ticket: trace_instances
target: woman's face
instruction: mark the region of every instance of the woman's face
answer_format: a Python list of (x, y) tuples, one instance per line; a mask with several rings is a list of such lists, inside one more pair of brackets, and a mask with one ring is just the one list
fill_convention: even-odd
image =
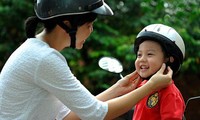
[(92, 33), (93, 29), (93, 22), (89, 22), (87, 23), (86, 23), (79, 27), (78, 28), (76, 36), (76, 49), (81, 49), (82, 48), (85, 41), (90, 35)]
[(158, 71), (163, 63), (165, 62), (164, 54), (160, 45), (160, 44), (154, 41), (148, 40), (147, 40), (143, 42), (139, 45), (139, 47), (136, 60), (135, 63), (136, 70), (141, 77), (144, 78), (150, 77), (152, 75)]

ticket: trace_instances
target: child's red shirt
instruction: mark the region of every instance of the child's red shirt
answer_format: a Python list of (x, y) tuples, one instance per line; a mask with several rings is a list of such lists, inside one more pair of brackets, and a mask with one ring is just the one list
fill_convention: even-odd
[[(185, 108), (185, 103), (181, 93), (175, 85), (174, 82), (166, 88), (162, 89), (159, 91), (153, 93), (148, 96), (147, 96), (140, 101), (135, 107), (133, 116), (133, 120), (182, 120)], [(143, 85), (148, 81), (146, 80), (144, 80), (139, 86), (139, 87)]]

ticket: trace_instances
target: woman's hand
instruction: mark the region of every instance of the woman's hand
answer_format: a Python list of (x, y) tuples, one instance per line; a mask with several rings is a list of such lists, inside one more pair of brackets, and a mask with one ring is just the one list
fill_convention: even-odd
[(116, 83), (108, 89), (96, 96), (96, 98), (102, 101), (106, 101), (117, 97), (125, 94), (134, 90), (137, 86), (137, 85), (141, 79), (137, 72), (135, 71), (131, 73), (132, 74), (127, 75), (123, 78), (118, 81), (116, 82), (118, 83)]
[(168, 66), (166, 69), (166, 64), (164, 63), (161, 67), (159, 71), (150, 78), (150, 80), (145, 84), (150, 84), (152, 85), (152, 89), (156, 91), (157, 90), (167, 87), (168, 85), (172, 83), (172, 76), (173, 72), (171, 68)]
[(123, 78), (119, 80), (116, 84), (118, 87), (119, 95), (122, 95), (127, 93), (133, 90), (137, 87), (138, 83), (141, 82), (141, 78), (137, 72), (135, 71), (131, 73), (132, 74), (127, 75)]

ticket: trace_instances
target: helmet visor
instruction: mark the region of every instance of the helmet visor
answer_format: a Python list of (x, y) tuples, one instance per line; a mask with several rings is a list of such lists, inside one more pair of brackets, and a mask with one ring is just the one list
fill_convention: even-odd
[(113, 15), (114, 14), (110, 7), (103, 1), (103, 5), (98, 8), (94, 9), (92, 12), (103, 15)]

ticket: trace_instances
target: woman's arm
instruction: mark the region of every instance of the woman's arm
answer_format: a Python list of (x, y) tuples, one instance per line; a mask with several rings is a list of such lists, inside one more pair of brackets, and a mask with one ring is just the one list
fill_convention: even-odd
[[(139, 75), (136, 74), (138, 73), (134, 72), (133, 72), (117, 82), (117, 83), (112, 86), (103, 92), (96, 96), (97, 99), (102, 101), (106, 101), (112, 99), (129, 92), (135, 89), (139, 81), (139, 79), (138, 78), (141, 78), (139, 77), (137, 77), (137, 79), (134, 78)], [(71, 111), (64, 119), (65, 120), (80, 120), (80, 119), (75, 113)]]
[[(139, 80), (138, 74), (135, 72), (132, 73), (126, 76), (122, 79), (120, 80), (115, 84), (103, 92), (96, 96), (97, 99), (102, 101), (106, 101), (112, 99), (129, 92), (135, 89)], [(80, 119), (75, 113), (71, 111), (64, 119), (65, 120), (80, 120)], [(134, 78), (137, 76), (137, 79)]]
[[(165, 70), (166, 65), (164, 64), (158, 72), (154, 75), (151, 78), (146, 84), (135, 90), (130, 92), (128, 90), (135, 89), (135, 88), (140, 78), (136, 72), (134, 72), (128, 75), (124, 78), (124, 80), (118, 82), (110, 88), (97, 96), (98, 99), (105, 101), (108, 103), (108, 112), (105, 118), (105, 120), (108, 120), (113, 119), (121, 115), (129, 110), (139, 101), (144, 97), (152, 92), (156, 90), (161, 89), (169, 85), (172, 81), (171, 81), (173, 71), (168, 67), (168, 73), (164, 74), (163, 74)], [(66, 116), (64, 120), (79, 120), (75, 113), (71, 112), (68, 116)], [(122, 94), (126, 92), (129, 92), (129, 93), (126, 94), (119, 97), (118, 97), (117, 96)], [(126, 83), (130, 83), (130, 81), (131, 81), (136, 84), (131, 85)], [(117, 97), (117, 98), (111, 99), (109, 99), (114, 97)], [(129, 89), (124, 89), (127, 88)], [(121, 91), (122, 91), (124, 92), (120, 92)], [(113, 92), (113, 96), (112, 94)]]

